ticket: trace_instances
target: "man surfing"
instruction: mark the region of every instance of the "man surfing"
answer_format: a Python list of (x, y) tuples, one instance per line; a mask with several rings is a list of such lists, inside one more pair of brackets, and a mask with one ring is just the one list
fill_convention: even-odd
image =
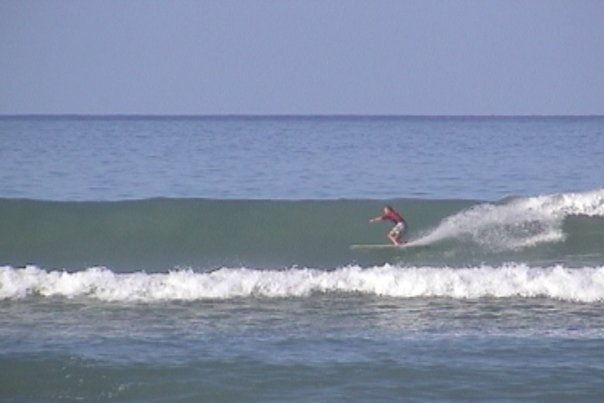
[(393, 245), (402, 245), (406, 243), (404, 236), (407, 231), (407, 225), (402, 215), (389, 205), (385, 206), (383, 214), (380, 216), (370, 219), (370, 223), (387, 220), (392, 222), (396, 225), (391, 229), (387, 235), (389, 239)]

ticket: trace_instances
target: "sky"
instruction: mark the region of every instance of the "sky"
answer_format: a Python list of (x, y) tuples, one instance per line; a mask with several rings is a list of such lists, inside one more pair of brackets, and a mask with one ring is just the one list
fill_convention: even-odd
[(288, 114), (437, 115), (604, 115), (604, 0), (507, 0), (503, 1), (425, 0), (238, 0), (139, 0), (0, 0), (0, 114), (140, 114), (149, 115)]

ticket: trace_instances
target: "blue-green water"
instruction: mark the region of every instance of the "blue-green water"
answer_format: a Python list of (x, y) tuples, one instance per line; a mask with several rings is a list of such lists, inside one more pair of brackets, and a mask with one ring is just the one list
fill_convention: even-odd
[[(114, 400), (165, 401), (460, 401), (477, 400), (600, 401), (604, 396), (604, 214), (604, 117), (499, 118), (347, 117), (0, 117), (0, 399), (9, 401)], [(388, 223), (368, 224), (387, 202), (396, 206), (408, 220), (411, 249), (350, 250), (350, 244), (385, 243)]]
[(317, 117), (113, 118), (0, 118), (0, 178), (2, 197), (62, 200), (115, 200), (160, 197), (184, 197), (224, 199), (376, 199), (397, 198), (498, 200), (508, 196), (531, 196), (601, 188), (604, 145), (604, 117), (492, 118), (452, 117), (433, 118), (411, 117)]

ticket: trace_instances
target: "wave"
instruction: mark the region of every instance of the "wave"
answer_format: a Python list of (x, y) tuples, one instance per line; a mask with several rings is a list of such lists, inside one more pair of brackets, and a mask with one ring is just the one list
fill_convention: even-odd
[[(76, 269), (82, 267), (103, 266), (119, 272), (142, 270), (162, 272), (175, 267), (191, 267), (204, 270), (225, 266), (277, 268), (297, 266), (324, 269), (354, 265), (369, 267), (388, 263), (420, 266), (475, 265), (483, 263), (498, 265), (508, 261), (520, 261), (536, 265), (559, 263), (576, 267), (604, 264), (604, 189), (585, 192), (507, 199), (496, 203), (461, 200), (326, 200), (318, 201), (173, 199), (103, 202), (58, 202), (27, 200), (0, 199), (0, 264), (14, 267), (33, 265), (49, 268)], [(388, 224), (369, 224), (368, 219), (378, 214), (386, 203), (392, 204), (404, 214), (410, 227), (409, 237), (413, 244), (427, 247), (367, 252), (351, 251), (349, 245), (385, 243)]]
[(508, 264), (499, 267), (483, 266), (468, 268), (410, 267), (387, 265), (364, 269), (358, 266), (349, 266), (330, 271), (311, 269), (264, 270), (241, 268), (224, 268), (208, 273), (201, 273), (190, 270), (182, 270), (165, 273), (115, 273), (105, 268), (89, 268), (79, 272), (49, 271), (32, 266), (22, 268), (0, 267), (0, 300), (18, 300), (34, 296), (76, 298), (91, 298), (104, 301), (139, 302), (187, 301), (257, 297), (266, 298), (307, 297), (317, 293), (356, 293), (385, 297), (408, 298), (443, 297), (459, 299), (494, 298), (547, 298), (565, 301), (588, 303), (604, 301), (604, 266), (573, 269), (560, 266), (536, 268), (521, 264)]
[(415, 244), (421, 245), (434, 243), (447, 239), (454, 238), (459, 239), (466, 238), (478, 244), (499, 250), (527, 248), (542, 243), (563, 241), (566, 237), (563, 227), (564, 220), (570, 216), (604, 217), (604, 190), (596, 190), (588, 192), (552, 195), (524, 198), (509, 199), (501, 204), (492, 204), (488, 203), (480, 204), (446, 218), (434, 229), (417, 240)]

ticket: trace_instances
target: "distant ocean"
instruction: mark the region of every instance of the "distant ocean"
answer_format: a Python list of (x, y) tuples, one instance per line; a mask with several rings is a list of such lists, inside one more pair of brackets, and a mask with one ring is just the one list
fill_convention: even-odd
[[(0, 400), (5, 401), (385, 401), (604, 401), (604, 117), (371, 117), (355, 116), (279, 117), (0, 116)], [(368, 223), (389, 203), (406, 216), (412, 248), (352, 250), (350, 244), (385, 244), (390, 223)]]

